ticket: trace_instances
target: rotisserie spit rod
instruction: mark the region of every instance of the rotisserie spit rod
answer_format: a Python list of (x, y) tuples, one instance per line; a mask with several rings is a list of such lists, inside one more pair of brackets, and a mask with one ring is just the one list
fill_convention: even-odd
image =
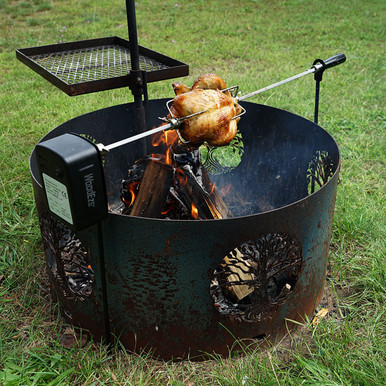
[[(101, 152), (107, 152), (113, 149), (124, 145), (138, 140), (162, 131), (172, 130), (178, 128), (184, 120), (191, 118), (195, 116), (203, 113), (204, 111), (201, 112), (195, 113), (185, 117), (181, 118), (173, 118), (167, 119), (167, 123), (165, 123), (160, 126), (156, 127), (152, 129), (124, 139), (113, 143), (108, 145), (104, 145), (100, 143), (96, 145)], [(161, 118), (159, 119), (166, 120), (165, 118)]]
[(302, 77), (313, 73), (317, 73), (326, 69), (333, 67), (342, 63), (346, 61), (346, 56), (342, 53), (333, 56), (323, 61), (321, 60), (316, 60), (311, 68), (303, 72), (283, 80), (263, 88), (258, 90), (236, 98), (237, 101), (242, 101), (264, 92), (284, 84)]
[[(313, 66), (309, 69), (303, 72), (263, 88), (239, 97), (237, 96), (234, 98), (236, 102), (242, 101), (269, 90), (312, 73), (316, 74), (319, 73), (324, 72), (325, 69), (330, 68), (345, 62), (346, 56), (342, 53), (331, 57), (323, 61), (319, 59), (315, 60)], [(206, 112), (205, 110), (183, 117), (159, 118), (167, 122), (160, 126), (109, 145), (97, 144), (99, 150), (104, 153), (118, 147), (138, 140), (161, 131), (177, 129), (185, 120)], [(226, 91), (234, 88), (238, 86), (234, 86), (221, 91)], [(236, 118), (245, 113), (245, 108), (242, 113), (233, 118)]]

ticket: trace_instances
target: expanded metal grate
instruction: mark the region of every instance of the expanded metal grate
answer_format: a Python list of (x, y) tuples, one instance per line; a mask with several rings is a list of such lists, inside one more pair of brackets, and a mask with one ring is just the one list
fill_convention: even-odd
[[(70, 96), (129, 86), (133, 83), (130, 75), (132, 68), (129, 41), (113, 35), (111, 37), (27, 48), (15, 50), (18, 59)], [(138, 46), (140, 69), (146, 74), (145, 81), (147, 83), (189, 75), (189, 65), (144, 47)]]
[[(50, 53), (45, 55), (36, 55), (30, 57), (34, 62), (67, 84), (74, 84), (112, 78), (127, 75), (131, 69), (131, 65), (130, 52), (128, 48), (116, 45), (108, 45), (106, 46), (101, 46), (84, 49)], [(153, 59), (140, 55), (140, 70), (149, 71), (161, 70), (169, 67)]]

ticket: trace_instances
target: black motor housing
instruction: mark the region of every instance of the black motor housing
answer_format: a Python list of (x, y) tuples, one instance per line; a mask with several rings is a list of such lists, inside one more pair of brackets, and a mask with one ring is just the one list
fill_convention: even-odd
[(82, 136), (67, 133), (40, 143), (36, 147), (36, 154), (39, 171), (42, 179), (47, 205), (52, 215), (64, 223), (74, 231), (82, 230), (99, 221), (107, 216), (107, 198), (101, 156), (96, 145)]

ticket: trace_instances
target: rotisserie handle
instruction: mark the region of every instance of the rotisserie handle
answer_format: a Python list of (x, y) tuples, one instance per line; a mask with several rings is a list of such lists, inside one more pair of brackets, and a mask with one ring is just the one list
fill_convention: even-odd
[(338, 65), (345, 62), (346, 61), (346, 57), (345, 54), (341, 53), (336, 55), (335, 55), (325, 60), (324, 61), (324, 69), (330, 68)]

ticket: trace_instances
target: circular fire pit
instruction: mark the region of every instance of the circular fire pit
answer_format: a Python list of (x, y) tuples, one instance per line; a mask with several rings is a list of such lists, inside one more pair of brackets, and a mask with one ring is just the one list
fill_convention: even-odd
[[(240, 159), (238, 165), (223, 166), (215, 148), (206, 152), (206, 165), (211, 179), (219, 190), (229, 191), (222, 197), (234, 217), (217, 220), (167, 220), (119, 215), (121, 183), (131, 165), (144, 155), (145, 148), (151, 153), (151, 138), (116, 149), (107, 155), (104, 164), (110, 214), (101, 222), (102, 238), (96, 225), (74, 234), (62, 224), (50, 216), (38, 170), (35, 151), (31, 154), (30, 167), (52, 291), (68, 321), (90, 331), (96, 339), (106, 337), (106, 327), (129, 349), (137, 352), (150, 351), (164, 359), (192, 357), (206, 353), (226, 354), (238, 338), (249, 343), (274, 340), (282, 336), (306, 315), (312, 314), (321, 297), (325, 276), (340, 163), (339, 149), (333, 138), (319, 126), (297, 115), (264, 105), (242, 102), (247, 111), (238, 124), (241, 136), (231, 147)], [(98, 142), (107, 144), (135, 134), (135, 105), (125, 104), (96, 111), (73, 119), (59, 126), (45, 136), (43, 141), (65, 133), (78, 133)], [(149, 128), (159, 125), (158, 117), (165, 115), (165, 100), (150, 100), (146, 104), (146, 121)], [(105, 305), (102, 291), (104, 279), (106, 283)], [(104, 254), (105, 266), (100, 266), (99, 257)]]

